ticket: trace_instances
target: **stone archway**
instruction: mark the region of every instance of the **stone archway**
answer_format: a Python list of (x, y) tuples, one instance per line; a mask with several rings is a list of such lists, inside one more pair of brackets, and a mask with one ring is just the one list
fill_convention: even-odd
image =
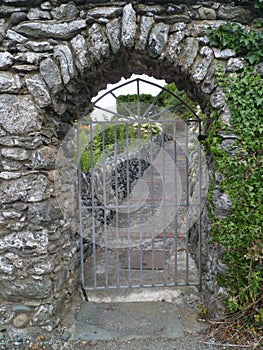
[(179, 5), (164, 4), (160, 5), (143, 4), (136, 1), (113, 6), (98, 0), (89, 5), (84, 1), (76, 1), (66, 5), (56, 1), (31, 3), (26, 5), (24, 1), (4, 2), (0, 9), (4, 16), (0, 24), (1, 41), (0, 64), (0, 106), (1, 110), (0, 129), (1, 158), (0, 187), (1, 211), (0, 215), (1, 233), (0, 247), (1, 251), (1, 280), (0, 284), (1, 318), (4, 325), (8, 326), (13, 324), (18, 327), (37, 326), (52, 330), (59, 322), (67, 304), (70, 309), (70, 301), (78, 287), (78, 244), (77, 235), (64, 219), (57, 204), (54, 183), (56, 176), (55, 161), (56, 153), (73, 120), (79, 117), (87, 107), (88, 100), (109, 83), (117, 82), (122, 76), (127, 77), (134, 73), (140, 74), (144, 73), (176, 83), (180, 89), (184, 89), (192, 99), (198, 101), (205, 112), (209, 114), (209, 105), (216, 109), (222, 120), (228, 123), (229, 114), (222, 91), (217, 87), (214, 75), (217, 64), (222, 64), (226, 70), (234, 72), (242, 67), (243, 63), (231, 50), (221, 51), (211, 47), (205, 31), (210, 26), (215, 27), (227, 20), (249, 23), (252, 17), (250, 9), (220, 3), (216, 6), (192, 5), (191, 1), (184, 1)]

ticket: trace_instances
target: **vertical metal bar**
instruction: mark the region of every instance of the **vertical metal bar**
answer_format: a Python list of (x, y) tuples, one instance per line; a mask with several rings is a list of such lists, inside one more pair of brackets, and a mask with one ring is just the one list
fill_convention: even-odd
[[(178, 224), (177, 220), (178, 220), (177, 212), (175, 213), (174, 222), (174, 284), (177, 285), (178, 283), (178, 258), (177, 254), (178, 248)], [(176, 203), (178, 202), (177, 191), (177, 183), (178, 179), (177, 178), (177, 152), (176, 131), (177, 133), (176, 126), (176, 119), (174, 122), (173, 128), (173, 132), (174, 152), (174, 160), (175, 170), (174, 174), (175, 192), (174, 190), (175, 197), (174, 199), (176, 207), (174, 208), (178, 211), (180, 207), (180, 203)]]
[(82, 207), (82, 196), (81, 198), (82, 192), (82, 182), (80, 156), (81, 158), (80, 149), (81, 145), (80, 144), (80, 122), (78, 122), (77, 125), (77, 149), (78, 169), (78, 200), (79, 220), (79, 227), (80, 243), (81, 263), (81, 279), (83, 288), (85, 289), (85, 285), (84, 266), (84, 256), (83, 237), (83, 228)]
[(136, 83), (137, 81), (137, 115), (140, 120), (141, 114), (141, 112), (140, 107), (141, 109), (140, 102), (140, 90), (139, 81), (141, 80), (137, 79)]
[(186, 243), (185, 247), (186, 257), (186, 262), (185, 281), (186, 285), (188, 285), (189, 281), (189, 251), (188, 247), (189, 243), (189, 164), (188, 157), (189, 151), (188, 153), (188, 148), (189, 136), (188, 138), (189, 125), (188, 120), (185, 124), (186, 132), (185, 131), (186, 160), (186, 172), (185, 177), (186, 175)]
[(130, 227), (130, 220), (131, 222), (130, 213), (130, 188), (129, 169), (129, 126), (128, 122), (125, 123), (126, 143), (126, 155), (127, 163), (126, 161), (127, 187), (127, 207), (128, 205), (127, 212), (127, 216), (128, 236), (128, 248), (127, 246), (128, 254), (128, 286), (131, 287), (131, 241), (130, 232), (131, 234)]
[(117, 137), (117, 125), (115, 122), (114, 127), (114, 158), (115, 178), (115, 204), (116, 206), (115, 211), (116, 221), (115, 219), (116, 227), (116, 277), (116, 285), (118, 289), (120, 286), (120, 266), (119, 245), (119, 208), (118, 187), (118, 182), (117, 161), (118, 150)]
[[(91, 180), (91, 203), (92, 223), (92, 235), (93, 255), (93, 286), (95, 290), (97, 286), (97, 264), (96, 237), (96, 233), (95, 212), (95, 203), (94, 198), (95, 200), (94, 179), (94, 173), (93, 169), (94, 165), (93, 148), (93, 131), (94, 123), (90, 122), (90, 140), (89, 144), (90, 160)], [(96, 126), (98, 127), (98, 123)]]
[(153, 155), (153, 138), (152, 121), (150, 121), (150, 164), (151, 162), (150, 169), (150, 190), (151, 210), (152, 219), (151, 222), (151, 240), (152, 260), (152, 287), (156, 286), (155, 285), (155, 268), (154, 270), (155, 260), (154, 251), (155, 245), (155, 241), (154, 226), (155, 228), (154, 219), (154, 192), (154, 171), (153, 160), (154, 162)]
[(138, 124), (138, 140), (139, 160), (139, 224), (140, 244), (139, 246), (140, 250), (140, 285), (142, 288), (143, 284), (143, 258), (142, 239), (142, 200), (141, 195), (142, 191), (141, 184), (142, 173), (141, 154), (141, 121), (139, 121)]
[(107, 212), (106, 207), (107, 209), (106, 184), (106, 175), (105, 177), (106, 172), (106, 168), (105, 161), (106, 163), (105, 144), (105, 122), (102, 122), (102, 131), (101, 129), (102, 135), (102, 154), (103, 174), (103, 203), (104, 209), (103, 207), (104, 213), (104, 239), (105, 249), (104, 247), (105, 255), (105, 286), (107, 290), (109, 286), (109, 276), (108, 265), (109, 267), (108, 260), (108, 247), (107, 226)]
[(162, 132), (161, 141), (161, 146), (163, 151), (162, 156), (162, 177), (163, 187), (162, 185), (163, 191), (163, 195), (162, 193), (164, 203), (163, 208), (162, 218), (163, 226), (163, 283), (165, 287), (167, 283), (167, 277), (166, 258), (166, 232), (167, 234), (166, 225), (166, 216), (167, 200), (166, 196), (167, 196), (165, 188), (166, 187), (166, 183), (165, 164), (165, 155), (166, 157), (165, 145), (164, 132)]
[[(199, 257), (198, 255), (199, 273), (199, 292), (202, 292), (202, 234), (201, 230), (202, 224), (202, 215), (201, 211), (202, 201), (202, 180), (203, 182), (202, 175), (202, 167), (201, 160), (202, 162), (201, 149), (201, 144), (199, 144), (198, 147), (199, 152), (198, 153), (199, 174), (199, 209), (198, 228), (198, 251)], [(199, 123), (199, 132), (200, 130), (200, 121)]]

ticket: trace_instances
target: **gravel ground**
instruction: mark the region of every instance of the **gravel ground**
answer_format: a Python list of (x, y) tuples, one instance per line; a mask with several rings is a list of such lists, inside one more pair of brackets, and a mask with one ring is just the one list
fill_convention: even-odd
[(70, 333), (64, 331), (63, 333), (57, 331), (51, 334), (40, 335), (33, 337), (25, 337), (4, 333), (0, 333), (0, 350), (76, 350), (74, 349), (82, 350), (86, 349), (99, 350), (158, 350), (219, 350), (248, 349), (248, 346), (237, 346), (220, 344), (212, 339), (207, 340), (207, 334), (203, 332), (196, 334), (187, 334), (183, 337), (172, 339), (166, 339), (154, 338), (122, 340), (100, 341), (75, 341), (72, 337)]

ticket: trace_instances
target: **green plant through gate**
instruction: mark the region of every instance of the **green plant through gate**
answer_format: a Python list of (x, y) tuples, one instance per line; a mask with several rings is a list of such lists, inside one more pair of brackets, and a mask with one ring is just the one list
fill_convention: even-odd
[[(232, 202), (232, 214), (225, 218), (216, 220), (211, 217), (212, 223), (211, 233), (213, 240), (225, 248), (222, 257), (223, 261), (228, 267), (227, 272), (219, 277), (220, 284), (228, 288), (229, 296), (225, 302), (230, 315), (225, 324), (220, 326), (220, 336), (226, 340), (232, 339), (238, 344), (245, 344), (252, 338), (262, 339), (263, 327), (263, 244), (262, 239), (263, 217), (263, 188), (262, 184), (263, 174), (263, 113), (262, 109), (263, 97), (263, 82), (261, 77), (255, 74), (253, 66), (248, 65), (239, 73), (225, 75), (221, 72), (217, 73), (218, 84), (225, 93), (227, 103), (231, 112), (231, 130), (216, 119), (206, 141), (207, 149), (213, 154), (215, 165), (215, 170), (223, 174), (223, 179), (220, 185), (222, 189), (228, 196)], [(229, 42), (232, 44), (240, 40), (231, 36), (235, 33), (237, 37), (240, 33), (234, 24), (234, 32), (229, 37), (224, 37), (225, 42), (221, 42), (223, 32), (220, 27), (209, 35), (214, 45), (222, 47), (227, 47)], [(228, 133), (232, 133), (238, 136), (230, 154), (221, 148), (222, 139), (218, 130)], [(256, 46), (255, 59), (251, 59), (253, 51), (248, 58), (249, 62), (254, 62), (263, 57), (262, 42), (260, 46)], [(248, 42), (251, 42), (252, 35), (248, 33)], [(229, 29), (233, 24), (228, 24), (225, 28)], [(220, 44), (214, 39), (220, 39)], [(236, 52), (242, 54), (242, 50)]]
[[(149, 140), (154, 136), (158, 135), (162, 130), (159, 123), (150, 122), (142, 123), (118, 123), (110, 124), (106, 123), (90, 124), (90, 126), (82, 126), (80, 130), (80, 135), (81, 155), (80, 160), (81, 170), (85, 172), (96, 165), (97, 162), (101, 159), (105, 159), (114, 155), (126, 152), (140, 146), (140, 141), (143, 145), (144, 140)], [(92, 133), (90, 133), (90, 127), (92, 127)], [(92, 140), (87, 142), (87, 140)]]

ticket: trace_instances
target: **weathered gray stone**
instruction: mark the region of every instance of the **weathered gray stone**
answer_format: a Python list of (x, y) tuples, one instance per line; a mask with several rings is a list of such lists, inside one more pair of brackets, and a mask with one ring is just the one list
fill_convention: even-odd
[(229, 49), (219, 50), (221, 49), (213, 48), (215, 58), (223, 59), (227, 59), (233, 57), (237, 56), (236, 55), (236, 54), (233, 50)]
[(21, 169), (23, 165), (22, 163), (18, 161), (14, 161), (3, 159), (2, 162), (2, 166), (4, 171), (16, 171)]
[(2, 148), (1, 151), (1, 153), (3, 157), (15, 160), (25, 160), (29, 158), (29, 156), (28, 151), (18, 148)]
[(179, 22), (177, 23), (176, 23), (170, 26), (170, 32), (175, 32), (184, 30), (186, 27), (186, 23), (184, 22)]
[(55, 94), (61, 89), (62, 85), (62, 81), (59, 68), (56, 64), (51, 58), (48, 58), (40, 62), (40, 72), (45, 82), (49, 88), (52, 94)]
[(48, 1), (41, 3), (40, 8), (43, 10), (51, 10), (52, 8), (52, 7), (49, 1)]
[(183, 22), (187, 23), (191, 22), (191, 18), (187, 15), (183, 15), (161, 16), (157, 16), (156, 14), (155, 18), (156, 22), (164, 22), (162, 23), (173, 25), (174, 23)]
[(175, 5), (171, 4), (169, 4), (166, 9), (166, 12), (169, 14), (181, 14), (183, 13), (185, 9), (184, 6)]
[(60, 63), (61, 73), (64, 84), (67, 84), (71, 79), (74, 75), (75, 71), (74, 63), (71, 51), (67, 45), (56, 45), (54, 49), (54, 57), (58, 59)]
[(207, 29), (211, 27), (213, 29), (215, 29), (222, 25), (226, 23), (225, 21), (217, 21), (205, 20), (200, 23), (198, 23), (194, 21), (191, 23), (187, 24), (187, 35), (189, 36), (198, 37), (206, 35)]
[(4, 69), (8, 68), (13, 64), (14, 58), (12, 54), (8, 52), (4, 52), (2, 53), (1, 51), (0, 56), (0, 69)]
[(140, 21), (139, 30), (139, 36), (136, 42), (135, 50), (136, 49), (141, 51), (145, 50), (148, 41), (148, 37), (151, 29), (153, 25), (154, 21), (153, 17), (143, 16), (142, 16)]
[(11, 14), (10, 18), (10, 22), (12, 25), (16, 25), (23, 21), (27, 20), (27, 13), (25, 12), (15, 12)]
[(198, 9), (198, 14), (199, 12), (200, 19), (205, 20), (203, 19), (212, 20), (216, 19), (217, 15), (216, 11), (214, 9), (205, 7), (202, 7)]
[(25, 149), (32, 150), (30, 149), (35, 149), (42, 145), (44, 138), (40, 133), (33, 133), (33, 134), (27, 137), (20, 137), (12, 136), (2, 137), (0, 140), (0, 145), (6, 146), (7, 147), (19, 147)]
[(46, 304), (48, 305), (41, 305), (37, 310), (32, 320), (32, 325), (43, 325), (41, 326), (48, 324), (54, 308), (54, 306), (50, 304)]
[(88, 11), (88, 15), (93, 17), (96, 18), (116, 18), (121, 15), (122, 11), (122, 8), (120, 7), (111, 6), (109, 7), (98, 7)]
[(231, 116), (231, 112), (228, 106), (227, 105), (223, 105), (225, 106), (223, 107), (219, 116), (219, 120), (224, 124), (230, 128), (231, 128), (231, 124), (230, 122)]
[(202, 81), (201, 89), (205, 94), (209, 94), (213, 91), (216, 86), (215, 71), (215, 67), (213, 66), (211, 67), (210, 67), (206, 76), (203, 82)]
[(50, 53), (43, 53), (33, 52), (27, 51), (29, 52), (24, 52), (20, 53), (15, 56), (15, 60), (18, 61), (31, 64), (38, 65), (40, 60), (48, 57), (52, 54)]
[(51, 16), (49, 12), (37, 9), (38, 8), (32, 8), (29, 12), (27, 16), (29, 20), (39, 20), (37, 19), (43, 20), (43, 19), (47, 20), (51, 19)]
[(71, 44), (75, 58), (75, 63), (78, 69), (81, 71), (88, 66), (88, 61), (86, 56), (87, 54), (87, 44), (84, 37), (80, 34), (79, 34), (71, 40)]
[[(3, 298), (11, 301), (18, 302), (22, 301), (25, 299), (27, 300), (31, 298), (36, 298), (40, 299), (49, 297), (52, 292), (52, 281), (48, 277), (44, 277), (40, 280), (41, 279), (35, 279), (31, 276), (30, 278), (21, 280), (21, 279), (16, 280), (11, 283), (8, 281), (3, 282), (3, 286), (0, 293), (2, 294)], [(31, 254), (34, 254), (34, 250), (32, 247)]]
[(16, 179), (20, 177), (21, 177), (21, 173), (9, 172), (0, 172), (0, 178), (6, 180)]
[(88, 31), (90, 40), (90, 47), (88, 47), (88, 50), (91, 56), (92, 60), (96, 63), (101, 63), (103, 59), (103, 58), (108, 56), (110, 52), (109, 44), (105, 33), (100, 25), (96, 23), (94, 23)]
[(148, 49), (149, 55), (153, 57), (156, 57), (160, 56), (168, 40), (169, 26), (163, 23), (157, 23), (152, 29), (150, 33), (149, 40), (149, 45)]
[(181, 49), (181, 45), (180, 44), (184, 38), (185, 34), (183, 32), (179, 31), (178, 32), (172, 33), (169, 37), (167, 48), (163, 51), (161, 58), (167, 57), (170, 62), (176, 62), (176, 60)]
[(123, 11), (122, 24), (122, 42), (124, 47), (126, 47), (130, 49), (134, 46), (135, 41), (136, 27), (137, 29), (136, 20), (136, 13), (133, 8), (132, 5), (133, 4), (129, 4), (124, 7)]
[(221, 189), (214, 189), (213, 194), (213, 202), (214, 206), (213, 215), (217, 218), (224, 218), (225, 216), (230, 214), (232, 207), (232, 202), (224, 192), (223, 194)]
[(106, 26), (106, 31), (108, 39), (111, 45), (112, 51), (115, 55), (120, 49), (120, 45), (121, 28), (121, 24), (119, 20), (117, 19), (113, 19), (113, 20), (108, 22)]
[(16, 65), (12, 66), (13, 69), (18, 72), (30, 72), (38, 70), (38, 66), (31, 64), (18, 64), (20, 65)]
[(38, 112), (33, 102), (31, 97), (26, 95), (22, 96), (17, 96), (5, 94), (0, 95), (0, 124), (4, 130), (12, 134), (19, 135), (21, 134), (40, 130), (41, 124), (38, 118)]
[(223, 91), (218, 87), (215, 92), (211, 95), (210, 100), (212, 107), (219, 109), (225, 105), (225, 97)]
[(46, 146), (33, 152), (31, 158), (31, 162), (30, 167), (32, 167), (34, 169), (49, 169), (54, 168), (55, 163), (55, 159), (56, 149)]
[(17, 212), (17, 211), (10, 209), (12, 210), (4, 210), (2, 213), (3, 217), (6, 219), (17, 219), (22, 217), (20, 216), (24, 215), (20, 212)]
[(46, 196), (45, 192), (47, 187), (48, 181), (45, 175), (39, 174), (31, 174), (17, 179), (3, 182), (0, 185), (1, 192), (0, 197), (2, 203), (11, 203), (16, 201), (33, 202), (37, 202), (43, 200)]
[(205, 79), (206, 76), (208, 72), (210, 66), (214, 58), (213, 53), (213, 51), (208, 47), (205, 46), (201, 48), (200, 53), (203, 56), (199, 56), (194, 63), (193, 67), (192, 68), (193, 79), (198, 83)]
[(244, 59), (236, 58), (230, 58), (227, 63), (226, 70), (229, 72), (235, 72), (239, 70), (243, 69), (244, 65)]
[(5, 17), (10, 16), (15, 12), (25, 12), (27, 10), (26, 7), (22, 6), (19, 6), (19, 5), (15, 7), (13, 6), (5, 6), (1, 3), (0, 11), (0, 15)]
[(16, 42), (23, 43), (27, 41), (27, 38), (26, 37), (15, 32), (14, 30), (8, 29), (6, 33), (6, 38), (10, 40), (12, 40)]
[(53, 9), (51, 12), (52, 17), (57, 20), (69, 20), (76, 19), (79, 13), (79, 11), (77, 7), (73, 3), (69, 3), (67, 4), (63, 4), (59, 7)]
[(198, 53), (199, 48), (199, 44), (197, 39), (192, 37), (188, 37), (190, 38), (187, 38), (183, 41), (181, 51), (180, 49), (180, 54), (178, 58), (178, 66), (179, 64), (182, 68), (183, 73), (184, 72), (188, 72), (190, 67), (192, 66), (195, 59)]
[(41, 225), (54, 222), (54, 220), (60, 219), (62, 215), (59, 208), (55, 208), (50, 201), (45, 201), (43, 202), (30, 204), (28, 210), (27, 215), (28, 213), (28, 218), (27, 216), (28, 221), (38, 225), (42, 224)]
[(151, 16), (153, 15), (165, 13), (165, 11), (163, 7), (159, 5), (154, 5), (138, 4), (136, 7), (136, 11), (138, 14)]
[(209, 45), (210, 41), (211, 40), (207, 37), (209, 36), (204, 35), (206, 36), (202, 36), (197, 38), (198, 42), (202, 45), (207, 45), (205, 46)]
[(218, 19), (220, 19), (230, 21), (237, 21), (237, 22), (246, 24), (247, 23), (251, 23), (252, 19), (252, 18), (251, 14), (249, 10), (242, 7), (235, 6), (226, 4), (222, 4), (219, 9), (218, 12)]
[(28, 36), (32, 38), (54, 38), (66, 40), (66, 39), (70, 39), (78, 34), (81, 30), (86, 28), (86, 20), (75, 20), (70, 22), (64, 23), (51, 22), (47, 23), (39, 22), (28, 22), (22, 23), (12, 29), (19, 33)]
[(47, 41), (29, 41), (26, 43), (26, 47), (33, 50), (35, 52), (41, 52), (52, 51), (54, 46)]
[(41, 76), (36, 74), (32, 76), (31, 75), (27, 76), (25, 80), (26, 82), (27, 87), (33, 99), (37, 104), (40, 108), (42, 108), (46, 107), (51, 104), (51, 98), (46, 86)]
[(18, 92), (22, 85), (20, 79), (19, 75), (14, 73), (8, 72), (0, 72), (0, 92)]
[(47, 232), (44, 228), (43, 230), (35, 232), (31, 232), (29, 231), (25, 232), (13, 233), (8, 235), (1, 239), (0, 244), (0, 250), (9, 250), (13, 248), (20, 250), (29, 250), (35, 255), (38, 253), (42, 254), (47, 252), (48, 239)]

